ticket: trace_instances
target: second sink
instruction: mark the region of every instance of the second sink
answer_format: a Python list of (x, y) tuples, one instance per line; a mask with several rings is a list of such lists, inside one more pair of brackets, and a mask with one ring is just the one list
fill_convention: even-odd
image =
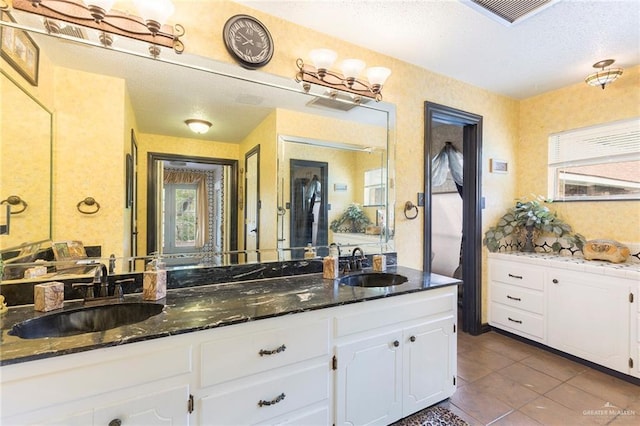
[(14, 325), (8, 334), (27, 339), (32, 339), (48, 337), (62, 337), (106, 330), (143, 321), (162, 312), (164, 305), (155, 303), (138, 303), (125, 303), (81, 308), (58, 312), (23, 321)]
[(372, 273), (366, 273), (347, 275), (339, 279), (339, 283), (342, 285), (365, 287), (388, 287), (402, 284), (408, 281), (407, 277), (398, 274), (388, 273), (381, 273), (376, 272)]

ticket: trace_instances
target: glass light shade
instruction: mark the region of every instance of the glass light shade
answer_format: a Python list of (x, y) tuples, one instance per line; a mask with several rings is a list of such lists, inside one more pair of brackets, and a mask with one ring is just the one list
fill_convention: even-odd
[(95, 6), (93, 7), (98, 7), (107, 12), (112, 8), (115, 2), (115, 0), (83, 0), (83, 3), (88, 7)]
[(391, 70), (387, 68), (383, 67), (372, 67), (367, 69), (366, 73), (368, 81), (372, 85), (378, 85), (382, 86), (390, 75), (391, 74)]
[(154, 21), (162, 25), (166, 22), (168, 18), (172, 15), (175, 9), (173, 3), (169, 0), (134, 0), (134, 3), (141, 17), (146, 21)]
[(187, 125), (194, 133), (201, 134), (207, 133), (212, 124), (213, 123), (211, 123), (205, 120), (195, 119), (191, 119), (184, 121)]
[(349, 78), (357, 78), (362, 72), (366, 66), (365, 62), (361, 60), (357, 59), (344, 59), (341, 64), (341, 69), (344, 77), (348, 79)]
[(613, 69), (609, 69), (597, 72), (589, 75), (585, 80), (588, 85), (595, 86), (600, 86), (604, 89), (606, 85), (611, 83), (623, 74), (623, 70), (619, 68), (615, 68)]
[(337, 53), (329, 49), (315, 49), (308, 53), (316, 69), (328, 69), (332, 66), (335, 61), (337, 57)]

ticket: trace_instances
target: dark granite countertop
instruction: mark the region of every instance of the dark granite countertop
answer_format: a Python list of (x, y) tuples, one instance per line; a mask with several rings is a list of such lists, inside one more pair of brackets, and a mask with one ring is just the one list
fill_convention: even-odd
[[(88, 333), (66, 337), (24, 339), (7, 334), (14, 324), (32, 318), (57, 312), (42, 313), (34, 311), (32, 305), (13, 307), (0, 317), (0, 365), (7, 365), (113, 346), (203, 330), (239, 323), (393, 296), (459, 284), (458, 280), (433, 274), (429, 275), (413, 269), (398, 266), (390, 268), (386, 271), (407, 276), (408, 282), (394, 287), (378, 288), (351, 287), (337, 284), (337, 280), (323, 279), (320, 273), (277, 278), (180, 288), (168, 290), (166, 298), (157, 302), (165, 305), (162, 313), (141, 322), (101, 332)], [(125, 295), (125, 302), (141, 302), (141, 294)], [(65, 310), (80, 307), (82, 302), (65, 302)]]

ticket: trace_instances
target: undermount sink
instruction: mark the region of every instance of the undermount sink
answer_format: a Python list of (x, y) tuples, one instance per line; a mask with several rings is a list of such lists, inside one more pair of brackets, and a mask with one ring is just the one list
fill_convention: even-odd
[(54, 313), (31, 319), (15, 324), (9, 332), (10, 335), (17, 336), (24, 339), (32, 339), (48, 337), (62, 337), (107, 330), (143, 321), (162, 312), (164, 305), (155, 303), (138, 303), (124, 303), (80, 308)]
[(367, 273), (348, 275), (340, 278), (339, 283), (343, 285), (361, 287), (388, 287), (402, 284), (408, 281), (406, 277), (402, 275), (390, 273), (381, 273), (376, 272), (372, 273)]

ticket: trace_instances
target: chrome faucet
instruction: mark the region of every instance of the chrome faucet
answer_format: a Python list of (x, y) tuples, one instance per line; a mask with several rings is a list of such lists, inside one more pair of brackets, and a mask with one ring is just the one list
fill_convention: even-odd
[(93, 282), (94, 285), (99, 285), (99, 297), (109, 297), (108, 290), (108, 273), (106, 265), (100, 263), (95, 269), (94, 277)]
[[(353, 249), (351, 259), (351, 265), (350, 269), (353, 271), (358, 271), (362, 270), (362, 260), (365, 258), (363, 250), (359, 247), (357, 247)], [(356, 258), (356, 253), (359, 252), (360, 256)]]

